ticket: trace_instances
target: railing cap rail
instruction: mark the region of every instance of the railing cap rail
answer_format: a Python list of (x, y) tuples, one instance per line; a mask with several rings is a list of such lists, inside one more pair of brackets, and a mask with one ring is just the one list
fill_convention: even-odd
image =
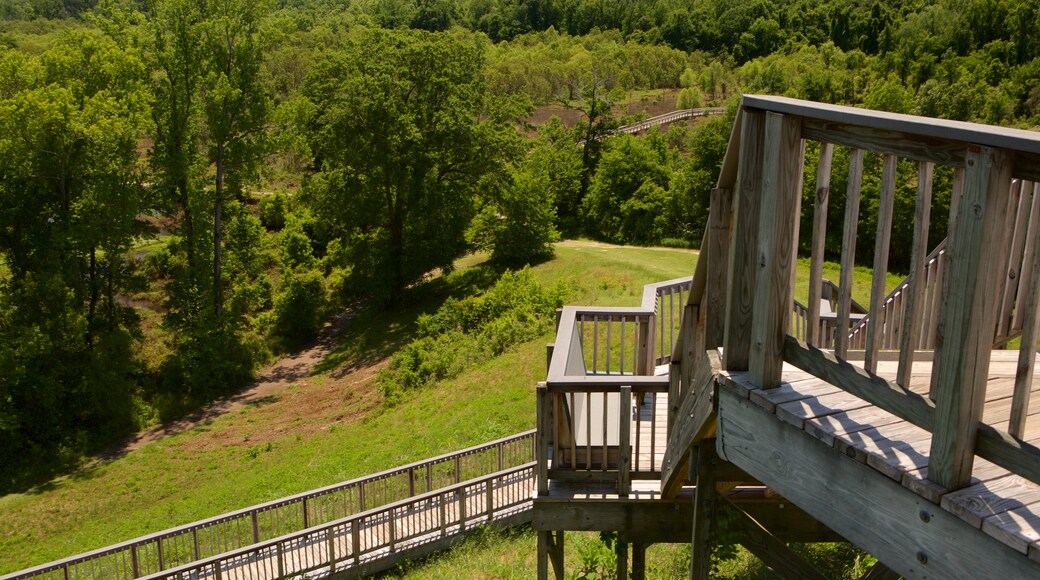
[(941, 119), (821, 103), (785, 97), (760, 95), (743, 95), (741, 106), (761, 109), (825, 121), (846, 123), (883, 130), (888, 130), (968, 143), (1040, 154), (1040, 132), (966, 122)]

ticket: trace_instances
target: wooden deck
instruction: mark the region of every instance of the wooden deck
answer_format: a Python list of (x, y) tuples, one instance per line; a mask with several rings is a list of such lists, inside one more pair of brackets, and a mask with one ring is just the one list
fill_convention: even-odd
[[(949, 493), (926, 479), (931, 433), (897, 417), (817, 377), (785, 364), (780, 387), (765, 390), (752, 386), (744, 372), (722, 373), (720, 380), (723, 388), (747, 398), (751, 403), (793, 428), (801, 430), (828, 446), (884, 475), (1004, 544), (1040, 563), (1040, 486), (980, 458), (976, 458), (969, 487)], [(1009, 419), (1018, 351), (992, 351), (983, 422), (1004, 429)], [(932, 360), (914, 361), (909, 389), (927, 397), (932, 368)], [(1024, 441), (1037, 443), (1040, 439), (1040, 405), (1034, 405), (1027, 421)], [(877, 375), (894, 381), (898, 360), (879, 360)], [(1040, 387), (1034, 387), (1031, 398), (1040, 397)]]

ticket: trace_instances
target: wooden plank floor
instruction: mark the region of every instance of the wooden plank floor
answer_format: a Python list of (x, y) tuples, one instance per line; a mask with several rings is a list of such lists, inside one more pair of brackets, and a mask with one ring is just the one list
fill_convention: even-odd
[[(978, 457), (974, 464), (972, 486), (949, 494), (926, 479), (931, 437), (930, 433), (798, 369), (785, 364), (782, 386), (766, 391), (752, 387), (746, 382), (746, 373), (733, 373), (728, 376), (731, 383), (747, 390), (749, 400), (796, 428), (802, 429), (822, 442), (875, 469), (1005, 544), (1040, 562), (1040, 487)], [(1007, 430), (1018, 351), (994, 351), (991, 360), (983, 421), (1002, 430)], [(1024, 439), (1034, 444), (1040, 443), (1040, 381), (1035, 381)], [(927, 396), (932, 368), (930, 359), (913, 364), (910, 390)], [(877, 374), (894, 382), (898, 365), (897, 361), (879, 361)]]

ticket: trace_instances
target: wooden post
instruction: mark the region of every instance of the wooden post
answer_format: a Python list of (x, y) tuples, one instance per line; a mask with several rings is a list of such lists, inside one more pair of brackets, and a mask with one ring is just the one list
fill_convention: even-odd
[(638, 348), (636, 358), (636, 363), (635, 374), (641, 376), (652, 374), (652, 367), (649, 365), (654, 339), (652, 335), (653, 326), (651, 322), (652, 315), (640, 317), (637, 324), (638, 332)]
[(548, 444), (550, 432), (548, 390), (545, 382), (539, 382), (536, 388), (536, 419), (537, 423), (536, 440), (537, 484), (537, 496), (542, 497), (548, 496), (548, 474), (549, 448)]
[(928, 253), (928, 237), (932, 189), (933, 164), (929, 162), (919, 162), (918, 189), (909, 287), (907, 291), (906, 317), (900, 341), (899, 364), (897, 374), (897, 384), (908, 388), (915, 351), (918, 347), (925, 289), (925, 259)]
[(850, 160), (846, 199), (838, 294), (837, 321), (835, 331), (835, 355), (842, 359), (847, 355), (850, 326), (851, 298), (855, 257), (855, 250), (858, 225), (862, 177), (863, 149), (853, 149), (850, 154)]
[(1013, 161), (1011, 152), (986, 147), (968, 146), (964, 190), (957, 217), (956, 237), (952, 239), (951, 262), (943, 292), (942, 327), (938, 368), (932, 375), (932, 389), (936, 396), (936, 421), (933, 433), (927, 478), (950, 490), (956, 490), (968, 484), (971, 477), (978, 423), (982, 414), (997, 305), (988, 292), (996, 276), (1002, 250), (997, 247), (1006, 217)]
[[(1024, 257), (1029, 264), (1030, 285), (1024, 287), (1018, 298), (1018, 310), (1024, 310), (1024, 320), (1011, 409), (1008, 431), (1011, 435), (1022, 438), (1028, 413), (1034, 371), (1037, 354), (1035, 346), (1040, 335), (1040, 282), (1040, 227), (1035, 232), (1031, 232), (1033, 250)], [(1035, 199), (1040, 199), (1040, 189), (1034, 192)], [(1038, 211), (1036, 202), (1033, 211)]]
[(622, 497), (627, 497), (631, 487), (631, 448), (630, 444), (631, 430), (632, 403), (631, 386), (621, 386), (620, 391), (620, 408), (621, 414), (619, 426), (619, 459), (618, 494)]
[(564, 580), (565, 571), (564, 566), (564, 530), (559, 530), (555, 532), (548, 532), (548, 555), (554, 574), (555, 580)]
[(537, 531), (537, 580), (548, 580), (549, 556), (548, 558), (549, 531)]
[(360, 519), (356, 519), (351, 522), (351, 536), (352, 554), (354, 562), (354, 566), (356, 567), (360, 565), (361, 550), (360, 533)]
[(788, 332), (793, 291), (794, 239), (801, 193), (799, 186), (803, 169), (800, 119), (770, 112), (766, 114), (765, 131), (765, 151), (763, 165), (763, 194), (760, 199), (760, 215), (753, 300), (749, 370), (749, 378), (752, 384), (764, 388), (779, 386), (781, 376), (783, 339)]
[(617, 541), (615, 545), (616, 561), (616, 576), (617, 580), (628, 580), (628, 542)]
[(632, 544), (632, 580), (645, 580), (645, 559), (647, 544), (638, 542)]
[(808, 296), (808, 315), (806, 341), (809, 345), (820, 346), (819, 327), (820, 304), (822, 287), (822, 276), (830, 187), (830, 180), (833, 152), (833, 143), (821, 143), (816, 179), (816, 187), (810, 268), (810, 276)]
[(696, 455), (696, 461), (691, 455), (690, 464), (692, 470), (696, 469), (696, 483), (691, 554), (690, 580), (709, 580), (711, 567), (710, 560), (712, 539), (711, 533), (716, 497), (716, 483), (713, 470), (712, 460), (714, 456), (714, 439), (710, 442), (700, 444), (690, 453)]
[(749, 361), (753, 298), (756, 271), (756, 253), (759, 225), (759, 206), (763, 197), (762, 168), (764, 149), (765, 112), (753, 109), (743, 109), (736, 195), (733, 200), (733, 229), (727, 274), (727, 290), (725, 323), (723, 342), (725, 371), (748, 371)]
[(260, 540), (259, 533), (258, 518), (258, 514), (255, 510), (250, 513), (251, 521), (251, 526), (253, 539), (253, 543), (258, 543)]

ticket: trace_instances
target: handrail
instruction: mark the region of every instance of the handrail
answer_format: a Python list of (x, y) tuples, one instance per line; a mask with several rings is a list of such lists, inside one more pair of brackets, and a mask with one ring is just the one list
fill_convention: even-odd
[[(790, 334), (794, 252), (798, 245), (800, 206), (805, 176), (805, 141), (820, 142), (813, 223), (810, 289), (820, 283), (833, 147), (850, 147), (834, 356), (844, 366), (849, 334), (864, 335), (863, 373), (873, 378), (882, 345), (899, 346), (897, 385), (906, 393), (916, 349), (934, 326), (943, 329), (936, 343), (931, 386), (935, 407), (927, 478), (945, 489), (959, 489), (969, 482), (975, 453), (1035, 482), (1040, 474), (1040, 451), (1015, 439), (1024, 433), (1040, 326), (1040, 175), (1040, 133), (837, 106), (780, 97), (748, 95), (742, 99), (712, 202), (712, 214), (723, 216), (720, 228), (729, 242), (727, 267), (713, 269), (709, 281), (726, 272), (723, 288), (709, 287), (707, 299), (724, 303), (723, 367), (729, 371), (747, 371), (750, 383), (766, 390), (779, 384), (784, 363), (797, 354), (804, 369), (826, 353), (804, 345), (794, 348)], [(850, 295), (863, 175), (876, 166), (864, 162), (864, 151), (880, 155), (879, 185), (870, 314), (859, 330), (851, 331)], [(888, 309), (904, 315), (885, 317), (885, 283), (891, 239), (895, 192), (913, 166), (898, 160), (916, 160), (917, 194), (909, 280), (898, 288)], [(983, 397), (993, 339), (1004, 340), (1020, 331), (1023, 337), (1007, 433), (980, 423)], [(948, 249), (930, 257), (928, 244), (934, 165), (953, 167)], [(809, 310), (809, 334), (818, 315)], [(894, 413), (887, 394), (881, 406)], [(944, 254), (948, 259), (943, 275), (938, 274)], [(683, 334), (694, 334), (697, 329), (685, 326)]]
[(179, 526), (99, 549), (2, 576), (0, 580), (15, 580), (43, 577), (55, 572), (62, 578), (78, 576), (77, 568), (105, 570), (106, 577), (135, 578), (218, 553), (249, 545), (298, 529), (302, 529), (347, 515), (350, 510), (358, 512), (442, 487), (446, 482), (452, 484), (533, 460), (535, 431), (531, 430), (494, 441), (359, 478), (309, 491)]
[(294, 577), (318, 570), (326, 570), (330, 574), (367, 566), (370, 573), (387, 566), (372, 567), (379, 560), (393, 560), (428, 544), (442, 543), (477, 526), (516, 516), (529, 520), (532, 504), (531, 493), (535, 464), (531, 462), (357, 514), (146, 576), (147, 580), (196, 578), (206, 576), (220, 578), (223, 571), (237, 569), (246, 577), (274, 576), (279, 577)]

